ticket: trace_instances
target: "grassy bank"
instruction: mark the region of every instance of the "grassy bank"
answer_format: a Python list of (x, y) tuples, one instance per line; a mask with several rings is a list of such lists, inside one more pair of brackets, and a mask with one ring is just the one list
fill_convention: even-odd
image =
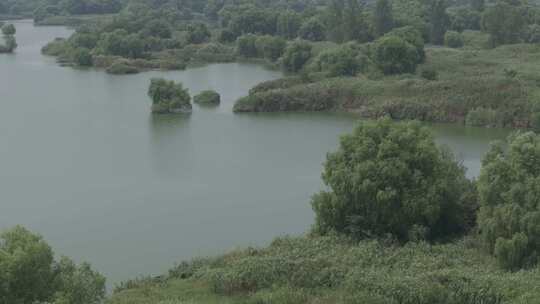
[(426, 243), (410, 243), (404, 246), (399, 246), (383, 241), (369, 241), (355, 242), (338, 237), (328, 236), (324, 237), (284, 237), (276, 239), (267, 248), (250, 248), (234, 251), (219, 257), (196, 260), (180, 264), (163, 277), (129, 282), (117, 290), (109, 300), (108, 304), (132, 304), (227, 303), (412, 303), (418, 304), (447, 303), (485, 303), (535, 303), (540, 295), (540, 273), (537, 268), (513, 273), (500, 270), (493, 259), (474, 246), (475, 242), (469, 239), (462, 239), (446, 245), (430, 245)]
[[(540, 93), (539, 89), (540, 79), (536, 71), (540, 68), (540, 46), (532, 44), (505, 45), (494, 49), (481, 49), (485, 37), (477, 33), (465, 35), (468, 46), (461, 49), (438, 47), (426, 48), (427, 60), (418, 69), (416, 74), (408, 74), (397, 76), (384, 76), (375, 74), (356, 77), (327, 78), (314, 81), (305, 76), (303, 81), (288, 81), (280, 80), (259, 85), (246, 97), (239, 100), (234, 108), (236, 112), (309, 111), (353, 111), (372, 118), (388, 115), (396, 119), (415, 119), (434, 122), (466, 122), (472, 125), (522, 127), (531, 127), (539, 123), (533, 120), (538, 109), (536, 102)], [(425, 79), (423, 71), (435, 71), (435, 79)]]

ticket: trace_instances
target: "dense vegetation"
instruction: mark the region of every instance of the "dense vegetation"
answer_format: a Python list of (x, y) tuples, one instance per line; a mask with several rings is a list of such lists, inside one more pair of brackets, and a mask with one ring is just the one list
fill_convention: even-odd
[[(277, 303), (359, 303), (366, 304), (393, 303), (430, 304), (434, 303), (469, 304), (534, 303), (540, 295), (537, 287), (540, 282), (536, 253), (538, 249), (538, 167), (540, 163), (540, 136), (533, 133), (516, 133), (510, 137), (508, 151), (497, 145), (485, 156), (477, 193), (476, 185), (465, 180), (462, 168), (446, 150), (436, 147), (428, 130), (415, 123), (391, 123), (388, 119), (376, 122), (363, 122), (351, 134), (342, 138), (339, 150), (328, 155), (323, 178), (333, 192), (318, 193), (312, 201), (317, 220), (309, 236), (276, 238), (268, 247), (237, 250), (216, 258), (201, 258), (178, 264), (165, 276), (132, 280), (118, 285), (109, 304), (138, 303)], [(481, 205), (476, 227), (477, 199)]]
[(105, 278), (90, 268), (90, 264), (84, 263), (78, 265), (65, 256), (55, 260), (53, 251), (41, 236), (34, 234), (22, 227), (18, 226), (0, 233), (0, 303), (20, 304), (39, 303), (64, 304), (100, 304), (105, 297)]
[(205, 90), (194, 96), (194, 102), (201, 105), (219, 105), (221, 100), (220, 94), (215, 91), (211, 90)]
[(14, 25), (12, 24), (6, 24), (2, 25), (0, 22), (1, 31), (3, 36), (4, 44), (0, 44), (0, 53), (12, 53), (17, 47), (17, 45), (15, 37), (16, 29)]
[(148, 95), (152, 100), (152, 105), (151, 110), (155, 113), (189, 113), (192, 111), (191, 98), (187, 89), (185, 89), (181, 83), (177, 83), (160, 78), (155, 78), (151, 80), (148, 91)]

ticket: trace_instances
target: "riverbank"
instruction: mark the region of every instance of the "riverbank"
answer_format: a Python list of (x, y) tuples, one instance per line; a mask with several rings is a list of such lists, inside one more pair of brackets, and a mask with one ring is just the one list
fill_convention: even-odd
[[(540, 65), (540, 49), (539, 45), (523, 44), (501, 46), (494, 49), (482, 49), (474, 47), (459, 49), (436, 47), (426, 48), (427, 60), (418, 69), (418, 73), (395, 76), (366, 75), (357, 77), (337, 77), (312, 80), (309, 76), (277, 80), (258, 85), (245, 97), (238, 100), (234, 107), (235, 112), (323, 111), (339, 111), (360, 113), (363, 117), (373, 118), (389, 116), (395, 119), (414, 119), (431, 122), (448, 122), (491, 127), (536, 128), (540, 127), (538, 119), (539, 107), (535, 99), (540, 93), (537, 85), (540, 80), (536, 72)], [(424, 70), (436, 71), (435, 79), (422, 78)]]
[(402, 247), (383, 241), (366, 241), (356, 242), (335, 236), (319, 237), (283, 237), (275, 239), (270, 246), (263, 248), (250, 248), (235, 250), (221, 256), (209, 258), (201, 258), (179, 264), (162, 277), (129, 281), (115, 291), (107, 304), (149, 304), (166, 303), (170, 304), (189, 303), (205, 304), (222, 303), (293, 303), (297, 304), (306, 303), (413, 303), (417, 304), (450, 303), (468, 304), (533, 303), (539, 296), (540, 273), (537, 268), (513, 273), (500, 270), (492, 257), (485, 254), (475, 245), (475, 241), (467, 237), (446, 245), (432, 245), (425, 243), (410, 243)]

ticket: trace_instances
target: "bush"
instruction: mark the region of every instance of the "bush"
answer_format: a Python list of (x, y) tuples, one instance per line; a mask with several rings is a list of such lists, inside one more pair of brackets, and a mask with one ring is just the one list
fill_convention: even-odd
[(187, 89), (185, 89), (181, 83), (176, 83), (173, 81), (169, 81), (162, 78), (152, 78), (148, 91), (148, 95), (152, 100), (152, 112), (159, 113), (187, 113), (191, 112), (192, 107), (190, 102), (191, 98)]
[(417, 64), (419, 60), (417, 50), (414, 46), (402, 39), (396, 36), (385, 36), (376, 41), (375, 54), (375, 61), (384, 74), (390, 74), (413, 73), (416, 69)]
[(194, 96), (194, 102), (200, 104), (212, 105), (216, 105), (220, 104), (220, 95), (216, 91), (210, 90), (206, 90)]
[(329, 73), (327, 74), (332, 77), (339, 76), (354, 76), (359, 72), (365, 70), (367, 64), (361, 54), (350, 45), (343, 45), (338, 47), (326, 50), (320, 53), (314, 58), (313, 63), (316, 71)]
[(390, 235), (402, 241), (410, 240), (413, 233), (416, 240), (420, 234), (421, 239), (433, 240), (465, 232), (468, 228), (465, 219), (469, 218), (470, 202), (466, 200), (464, 194), (470, 190), (469, 182), (465, 177), (465, 170), (448, 150), (438, 148), (430, 132), (418, 123), (394, 123), (388, 119), (375, 122), (363, 122), (354, 130), (353, 134), (342, 137), (339, 150), (328, 155), (323, 174), (323, 182), (333, 190), (329, 192), (323, 191), (313, 197), (312, 205), (316, 215), (315, 232), (325, 234), (332, 230), (350, 235), (356, 238)]
[(297, 40), (299, 41), (294, 41), (287, 46), (285, 50), (283, 55), (282, 62), (283, 67), (286, 71), (293, 72), (299, 72), (304, 66), (312, 57), (312, 47), (310, 43), (305, 41)]
[(7, 25), (3, 25), (1, 29), (2, 29), (2, 31), (3, 35), (7, 36), (11, 36), (15, 35), (16, 31), (16, 29), (14, 25), (12, 24), (5, 24)]
[(267, 35), (262, 36), (258, 36), (255, 41), (255, 49), (256, 47), (258, 57), (262, 57), (269, 60), (274, 61), (281, 57), (283, 53), (286, 46), (286, 42), (283, 38)]
[(387, 37), (393, 36), (394, 37), (398, 37), (402, 39), (416, 48), (417, 54), (417, 62), (420, 63), (424, 62), (425, 58), (424, 44), (424, 40), (422, 37), (422, 33), (418, 31), (418, 30), (411, 26), (406, 26), (402, 27), (396, 28), (384, 35)]
[(427, 80), (431, 80), (431, 81), (439, 79), (438, 78), (438, 72), (433, 68), (423, 68), (421, 72), (421, 77)]
[(501, 266), (507, 269), (514, 270), (536, 264), (540, 250), (540, 209), (538, 201), (540, 197), (540, 136), (531, 132), (514, 134), (508, 138), (508, 148), (504, 147), (502, 143), (493, 144), (490, 150), (483, 159), (478, 185), (480, 209), (478, 219), (480, 234), (488, 251), (497, 258)]
[(73, 60), (77, 65), (82, 66), (92, 66), (93, 60), (92, 61), (92, 56), (90, 52), (91, 51), (86, 48), (79, 48), (75, 49), (72, 56), (73, 56)]
[(463, 46), (464, 44), (463, 38), (461, 34), (457, 32), (453, 31), (447, 31), (445, 34), (444, 38), (444, 42), (445, 46), (452, 48), (459, 48)]
[(257, 36), (252, 34), (248, 34), (238, 37), (238, 38), (236, 42), (237, 52), (240, 56), (249, 57), (256, 57), (257, 55), (257, 51), (256, 44)]

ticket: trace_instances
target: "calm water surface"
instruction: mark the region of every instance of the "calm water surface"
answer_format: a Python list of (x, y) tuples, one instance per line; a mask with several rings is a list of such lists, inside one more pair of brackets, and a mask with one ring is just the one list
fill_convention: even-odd
[[(346, 115), (312, 114), (233, 114), (231, 110), (235, 99), (246, 94), (252, 86), (262, 81), (280, 77), (280, 73), (249, 64), (221, 64), (175, 72), (149, 72), (136, 75), (116, 76), (93, 70), (79, 70), (57, 66), (54, 59), (40, 55), (40, 48), (55, 37), (68, 36), (71, 31), (61, 27), (35, 27), (29, 22), (16, 22), (19, 47), (15, 55), (0, 55), (0, 229), (21, 224), (44, 235), (56, 252), (91, 262), (96, 268), (107, 276), (110, 283), (143, 274), (159, 274), (178, 261), (198, 255), (216, 254), (236, 246), (261, 245), (280, 234), (299, 234), (307, 230), (314, 217), (308, 204), (311, 194), (321, 189), (320, 172), (326, 152), (337, 148), (338, 135), (351, 131), (356, 118)], [(193, 94), (205, 89), (216, 89), (222, 96), (222, 105), (214, 109), (195, 107), (192, 116), (154, 116), (149, 113), (150, 101), (146, 95), (149, 79), (158, 76), (183, 82)], [(491, 140), (505, 137), (506, 131), (439, 125), (433, 127), (439, 142), (449, 145), (470, 169), (469, 176), (477, 175), (481, 158)]]

